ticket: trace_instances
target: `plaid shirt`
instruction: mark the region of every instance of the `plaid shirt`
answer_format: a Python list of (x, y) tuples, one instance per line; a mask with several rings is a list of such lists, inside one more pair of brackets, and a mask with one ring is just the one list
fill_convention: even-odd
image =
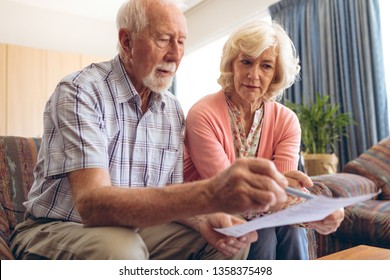
[(159, 187), (183, 181), (183, 141), (184, 115), (178, 102), (170, 92), (158, 94), (153, 92), (147, 113), (141, 114), (141, 100), (128, 77), (118, 56), (111, 61), (95, 64), (64, 78), (59, 84), (45, 107), (44, 118), (44, 133), (36, 167), (34, 172), (35, 180), (25, 204), (27, 211), (35, 217), (41, 217), (81, 222), (80, 215), (74, 207), (67, 174), (72, 171), (88, 168), (104, 168), (109, 170), (112, 185), (122, 187)]

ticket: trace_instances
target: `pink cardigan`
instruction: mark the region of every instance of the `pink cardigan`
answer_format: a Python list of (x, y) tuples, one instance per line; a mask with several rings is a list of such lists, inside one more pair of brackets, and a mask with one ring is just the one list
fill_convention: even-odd
[[(212, 177), (232, 164), (235, 159), (235, 155), (232, 137), (229, 114), (223, 91), (206, 96), (197, 102), (190, 110), (187, 115), (185, 132), (184, 171), (184, 181), (190, 181)], [(279, 103), (275, 102), (266, 102), (264, 105), (264, 117), (258, 152), (258, 157), (272, 160), (280, 172), (292, 170), (297, 170), (299, 157), (301, 133), (300, 126), (297, 116), (291, 110)]]

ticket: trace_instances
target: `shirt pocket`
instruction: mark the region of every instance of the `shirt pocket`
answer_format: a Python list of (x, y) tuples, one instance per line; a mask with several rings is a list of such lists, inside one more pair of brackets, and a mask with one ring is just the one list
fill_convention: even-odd
[(153, 148), (150, 152), (148, 156), (148, 167), (146, 171), (145, 181), (147, 186), (163, 186), (167, 185), (167, 184), (176, 164), (179, 164), (178, 159), (178, 151), (173, 149)]

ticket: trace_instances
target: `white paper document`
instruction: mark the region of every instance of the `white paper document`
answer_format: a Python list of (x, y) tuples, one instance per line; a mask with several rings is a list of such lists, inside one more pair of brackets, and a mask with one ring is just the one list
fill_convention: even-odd
[(348, 206), (358, 202), (361, 202), (369, 199), (379, 194), (378, 192), (370, 194), (344, 198), (331, 198), (323, 196), (315, 196), (311, 199), (309, 199), (302, 203), (292, 206), (280, 211), (266, 215), (236, 226), (224, 228), (215, 228), (216, 231), (229, 236), (238, 237), (255, 230), (265, 228), (302, 223), (321, 220), (340, 208)]

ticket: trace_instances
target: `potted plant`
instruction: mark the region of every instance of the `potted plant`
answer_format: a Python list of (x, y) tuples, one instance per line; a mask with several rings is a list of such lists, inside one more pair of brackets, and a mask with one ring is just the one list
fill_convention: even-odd
[(326, 95), (322, 97), (317, 93), (314, 103), (308, 105), (304, 104), (297, 104), (286, 100), (286, 106), (293, 110), (296, 114), (300, 122), (302, 133), (301, 139), (302, 143), (302, 150), (303, 164), (307, 175), (311, 176), (324, 174), (337, 173), (338, 159), (335, 153), (335, 143), (340, 140), (341, 136), (346, 135), (346, 127), (354, 122), (349, 113), (339, 113), (339, 106), (330, 103), (330, 97)]

